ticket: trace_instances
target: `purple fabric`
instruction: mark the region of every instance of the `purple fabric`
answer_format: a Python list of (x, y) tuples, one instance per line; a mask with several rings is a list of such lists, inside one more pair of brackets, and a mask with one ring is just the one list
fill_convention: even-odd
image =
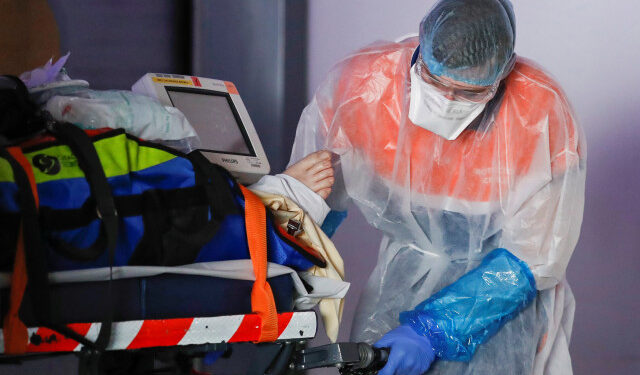
[(54, 82), (56, 78), (64, 66), (71, 52), (69, 52), (60, 58), (53, 64), (51, 59), (42, 66), (31, 71), (25, 72), (20, 75), (20, 78), (28, 88), (32, 88)]

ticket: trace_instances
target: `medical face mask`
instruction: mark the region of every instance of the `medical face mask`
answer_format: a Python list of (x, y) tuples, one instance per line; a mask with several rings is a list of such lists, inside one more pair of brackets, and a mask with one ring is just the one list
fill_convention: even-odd
[(460, 134), (485, 108), (487, 102), (476, 103), (449, 99), (439, 90), (423, 80), (414, 65), (410, 70), (411, 80), (409, 114), (409, 119), (416, 125), (421, 127), (449, 140), (455, 140)]

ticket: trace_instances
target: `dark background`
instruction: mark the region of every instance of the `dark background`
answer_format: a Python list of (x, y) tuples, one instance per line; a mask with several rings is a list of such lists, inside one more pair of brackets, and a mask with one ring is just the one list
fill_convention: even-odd
[[(72, 52), (65, 67), (72, 78), (88, 80), (92, 89), (129, 89), (140, 77), (149, 72), (196, 75), (230, 81), (236, 85), (260, 137), (271, 166), (272, 174), (283, 171), (288, 161), (298, 119), (306, 103), (306, 70), (307, 2), (302, 0), (263, 0), (257, 1), (211, 0), (134, 1), (126, 0), (48, 0), (59, 28), (61, 53)], [(77, 374), (77, 356), (64, 355), (53, 358), (30, 360), (21, 365), (0, 365), (0, 374)], [(238, 362), (217, 364), (227, 373), (242, 373), (251, 350), (250, 346), (242, 346), (248, 353), (236, 355), (245, 358)]]

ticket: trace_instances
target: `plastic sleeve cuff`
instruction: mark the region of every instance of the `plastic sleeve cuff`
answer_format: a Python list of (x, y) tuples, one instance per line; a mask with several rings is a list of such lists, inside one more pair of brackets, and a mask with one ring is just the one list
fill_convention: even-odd
[(400, 313), (400, 323), (409, 325), (419, 334), (429, 337), (436, 351), (436, 355), (441, 359), (457, 361), (470, 361), (478, 346), (485, 342), (491, 337), (506, 323), (527, 307), (534, 299), (537, 293), (534, 277), (526, 263), (522, 261), (505, 249), (496, 249), (486, 256), (479, 266), (417, 306), (414, 310)]
[(324, 220), (322, 224), (321, 228), (326, 235), (330, 238), (332, 237), (337, 229), (342, 223), (347, 216), (347, 211), (337, 211), (331, 210)]

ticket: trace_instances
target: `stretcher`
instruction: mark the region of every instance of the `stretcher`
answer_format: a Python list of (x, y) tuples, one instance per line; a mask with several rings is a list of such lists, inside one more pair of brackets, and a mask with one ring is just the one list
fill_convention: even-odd
[[(104, 357), (119, 359), (123, 355), (153, 359), (156, 354), (171, 353), (179, 367), (172, 367), (171, 373), (192, 374), (193, 363), (210, 351), (230, 351), (239, 343), (255, 343), (257, 347), (255, 358), (250, 358), (249, 374), (275, 374), (321, 367), (338, 367), (343, 373), (366, 374), (355, 370), (367, 367), (380, 357), (373, 354), (372, 349), (358, 345), (345, 343), (310, 349), (305, 348), (305, 342), (315, 337), (317, 329), (317, 312), (310, 310), (297, 311), (295, 306), (309, 306), (299, 302), (308, 300), (307, 290), (314, 287), (305, 283), (293, 269), (269, 262), (267, 269), (267, 279), (272, 289), (277, 312), (277, 335), (272, 341), (259, 343), (261, 335), (261, 317), (252, 313), (251, 293), (254, 283), (253, 268), (251, 260), (239, 260), (194, 264), (176, 267), (123, 267), (57, 272), (49, 275), (54, 318), (80, 335), (89, 343), (95, 342), (102, 325), (101, 320), (109, 306), (115, 306), (110, 312), (113, 318), (111, 340), (104, 353), (99, 353), (80, 342), (66, 337), (46, 327), (38, 327), (35, 313), (29, 310), (30, 303), (22, 306), (21, 315), (28, 326), (29, 342), (25, 353), (19, 356), (5, 355), (4, 336), (0, 329), (0, 361), (19, 361), (64, 353), (77, 353), (80, 357), (79, 374), (129, 373), (118, 366), (110, 372), (93, 363), (102, 361)], [(0, 274), (0, 311), (5, 311), (9, 303), (8, 274)], [(154, 360), (148, 360), (142, 373), (163, 373), (154, 368)], [(111, 302), (104, 298), (110, 283), (112, 298)], [(344, 372), (351, 368), (355, 372)]]
[[(180, 346), (250, 342), (258, 340), (259, 330), (259, 317), (254, 314), (209, 317), (127, 321), (113, 323), (113, 338), (107, 350), (126, 350)], [(315, 336), (317, 326), (315, 311), (298, 311), (278, 314), (279, 330), (278, 341), (301, 340), (308, 340)], [(56, 332), (44, 327), (30, 327), (28, 353), (47, 353), (78, 352), (82, 350), (83, 345), (72, 339), (68, 339)], [(90, 340), (95, 340), (99, 331), (101, 323), (72, 323), (67, 326)], [(4, 351), (4, 347), (0, 343), (0, 350)], [(0, 330), (0, 340), (3, 334)]]
[[(110, 342), (105, 353), (120, 351), (148, 353), (171, 350), (177, 353), (188, 353), (194, 358), (212, 350), (225, 350), (231, 345), (238, 343), (257, 343), (260, 337), (261, 318), (256, 314), (251, 313), (251, 289), (254, 281), (186, 273), (175, 273), (155, 274), (161, 270), (147, 270), (148, 276), (132, 277), (128, 266), (112, 272), (116, 279), (110, 281), (114, 300), (112, 332)], [(51, 297), (55, 302), (54, 317), (90, 342), (94, 342), (101, 327), (101, 319), (108, 304), (104, 299), (104, 291), (109, 281), (98, 280), (81, 282), (71, 282), (52, 284)], [(277, 310), (277, 339), (271, 343), (301, 343), (316, 336), (317, 319), (315, 311), (294, 311), (295, 285), (299, 281), (293, 273), (284, 273), (267, 279), (272, 288)], [(97, 356), (80, 342), (66, 337), (48, 328), (30, 324), (34, 320), (32, 312), (23, 309), (22, 315), (28, 328), (29, 341), (26, 352), (19, 356), (4, 356), (4, 334), (0, 329), (0, 361), (24, 360), (41, 356), (76, 352), (84, 359)], [(7, 305), (9, 289), (0, 289), (0, 306)], [(236, 268), (235, 274), (242, 276), (243, 270), (237, 267), (239, 262), (231, 262)], [(57, 281), (64, 280), (65, 274), (49, 277)], [(91, 373), (85, 364), (79, 371), (85, 374)], [(100, 272), (93, 271), (94, 277), (100, 278)], [(149, 373), (153, 373), (153, 368), (148, 368)], [(227, 264), (223, 269), (231, 270)], [(182, 271), (193, 269), (182, 267)], [(275, 265), (279, 270), (285, 267)]]
[[(111, 270), (114, 304), (111, 340), (104, 353), (98, 353), (83, 344), (48, 328), (30, 324), (34, 315), (26, 309), (21, 312), (28, 327), (29, 342), (26, 352), (19, 356), (5, 355), (4, 336), (0, 329), (0, 363), (21, 361), (66, 353), (75, 353), (80, 356), (79, 374), (91, 374), (130, 373), (132, 369), (112, 365), (124, 355), (149, 359), (141, 368), (139, 364), (134, 373), (149, 374), (169, 373), (178, 374), (194, 374), (199, 358), (211, 351), (228, 351), (239, 343), (256, 343), (257, 349), (247, 373), (251, 375), (295, 373), (318, 367), (335, 367), (343, 374), (373, 374), (386, 362), (386, 352), (374, 349), (365, 344), (347, 343), (332, 344), (315, 348), (305, 348), (305, 342), (315, 337), (317, 330), (317, 316), (314, 310), (295, 311), (294, 302), (301, 286), (307, 288), (293, 271), (289, 272), (283, 266), (270, 264), (268, 281), (272, 289), (277, 310), (277, 339), (259, 343), (262, 318), (251, 312), (250, 294), (253, 282), (248, 275), (250, 262), (234, 261), (169, 268), (149, 267), (124, 267)], [(95, 342), (101, 327), (100, 319), (108, 305), (102, 296), (107, 285), (106, 270), (93, 270), (89, 279), (85, 271), (52, 274), (51, 298), (56, 301), (56, 317), (89, 342)], [(156, 368), (153, 357), (171, 352), (174, 364), (170, 367)], [(8, 288), (0, 288), (0, 308), (8, 302)], [(101, 365), (108, 357), (112, 366), (106, 370)], [(0, 275), (0, 283), (6, 281), (7, 275)], [(236, 278), (224, 278), (225, 272)], [(78, 277), (86, 280), (78, 283)]]

